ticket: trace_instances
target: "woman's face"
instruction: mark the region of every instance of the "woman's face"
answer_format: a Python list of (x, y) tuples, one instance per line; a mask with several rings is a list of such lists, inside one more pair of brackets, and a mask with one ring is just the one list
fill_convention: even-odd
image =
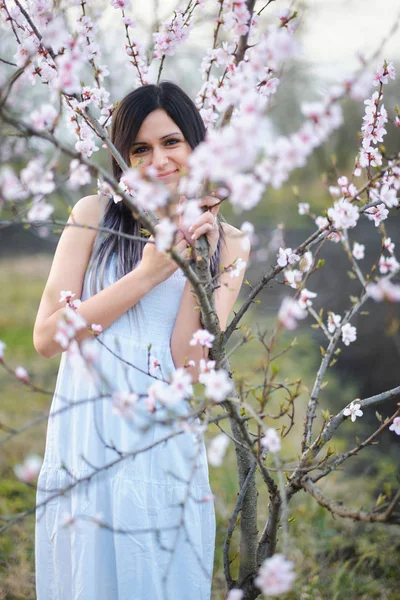
[[(156, 168), (158, 177), (168, 188), (171, 192), (175, 191), (187, 164), (188, 158), (192, 150), (176, 123), (170, 118), (164, 109), (157, 109), (149, 114), (143, 122), (133, 143), (130, 153), (130, 166), (137, 166), (142, 169), (151, 166)], [(141, 159), (141, 164), (138, 164)]]

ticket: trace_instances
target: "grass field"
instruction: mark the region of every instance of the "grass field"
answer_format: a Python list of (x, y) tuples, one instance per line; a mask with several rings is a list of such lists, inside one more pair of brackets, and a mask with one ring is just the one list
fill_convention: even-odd
[[(400, 540), (398, 527), (355, 523), (348, 520), (335, 519), (304, 493), (299, 493), (290, 505), (290, 534), (291, 556), (296, 565), (297, 578), (294, 591), (284, 597), (288, 600), (397, 600), (400, 596)], [(0, 337), (7, 345), (5, 356), (7, 364), (14, 368), (20, 364), (27, 368), (32, 380), (48, 393), (34, 393), (11, 377), (4, 368), (0, 369), (0, 387), (1, 391), (0, 422), (12, 428), (18, 428), (42, 415), (43, 419), (39, 424), (1, 446), (0, 461), (0, 515), (3, 519), (34, 508), (36, 490), (17, 480), (12, 467), (30, 453), (43, 454), (46, 428), (46, 417), (50, 404), (60, 357), (46, 360), (36, 354), (32, 344), (32, 330), (37, 309), (50, 264), (49, 257), (34, 256), (0, 263), (0, 285), (2, 292), (0, 315)], [(29, 516), (10, 527), (0, 537), (0, 600), (29, 600), (34, 598), (34, 521), (32, 511)], [(353, 506), (366, 508), (374, 503), (384, 482), (395, 484), (395, 454), (386, 456), (371, 449), (362, 456), (355, 458), (350, 475), (340, 471), (332, 475), (323, 488), (329, 495)], [(227, 522), (238, 492), (234, 449), (230, 447), (223, 467), (210, 469), (211, 485), (216, 498), (217, 522), (217, 537), (213, 591), (213, 600), (224, 600), (225, 590), (222, 563), (222, 548)], [(318, 358), (318, 351), (309, 337), (303, 337), (301, 351), (295, 349), (284, 358), (280, 378), (292, 380), (302, 375), (304, 385), (310, 385), (312, 370)], [(259, 344), (252, 342), (241, 348), (231, 361), (237, 378), (254, 381), (253, 369), (264, 360)], [(284, 456), (296, 458), (306, 393), (297, 399), (299, 407), (294, 434), (285, 446)], [(267, 514), (267, 496), (260, 483), (260, 514), (259, 527), (260, 531)], [(327, 401), (340, 391), (346, 393), (341, 383), (331, 374)], [(337, 448), (343, 448), (347, 441), (343, 437), (335, 443)], [(271, 403), (271, 410), (281, 401), (278, 395)], [(3, 440), (9, 435), (3, 429), (0, 433)], [(253, 313), (249, 318), (248, 324), (259, 315)], [(355, 390), (347, 388), (350, 400)], [(218, 432), (214, 426), (208, 436)], [(362, 430), (358, 429), (355, 435), (362, 435)], [(238, 541), (235, 534), (233, 548)]]

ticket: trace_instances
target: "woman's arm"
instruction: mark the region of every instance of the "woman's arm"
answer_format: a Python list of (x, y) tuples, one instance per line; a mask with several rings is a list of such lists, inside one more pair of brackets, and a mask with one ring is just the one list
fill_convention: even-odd
[[(201, 358), (208, 356), (208, 350), (199, 346), (190, 346), (189, 342), (196, 331), (201, 328), (200, 313), (197, 300), (189, 282), (186, 280), (179, 309), (171, 338), (171, 350), (173, 361), (176, 367), (181, 367), (189, 360), (195, 360), (196, 367), (187, 367), (194, 381), (198, 381), (199, 372), (198, 363)], [(225, 330), (229, 315), (238, 296), (244, 277), (244, 269), (237, 277), (231, 278), (229, 272), (223, 273), (220, 277), (220, 286), (215, 292), (215, 305), (221, 329)], [(235, 259), (239, 258), (247, 262), (250, 252), (250, 242), (240, 231), (230, 225), (223, 223), (226, 239), (226, 247), (222, 244), (220, 263), (225, 267), (233, 263)]]
[[(65, 350), (54, 340), (65, 303), (60, 307), (59, 299), (61, 290), (71, 291), (77, 300), (81, 297), (84, 278), (97, 231), (86, 227), (71, 227), (64, 228), (58, 245), (36, 318), (33, 335), (34, 347), (43, 357), (50, 358)], [(146, 293), (169, 275), (177, 265), (156, 251), (153, 244), (146, 244), (141, 263), (132, 271), (114, 283), (80, 304), (78, 311), (90, 326), (94, 323), (99, 324), (105, 329), (140, 300)], [(101, 207), (99, 196), (88, 196), (78, 201), (74, 208), (68, 223), (74, 222), (91, 227), (98, 227), (104, 207)], [(78, 332), (76, 339), (79, 341), (92, 335), (87, 328)]]

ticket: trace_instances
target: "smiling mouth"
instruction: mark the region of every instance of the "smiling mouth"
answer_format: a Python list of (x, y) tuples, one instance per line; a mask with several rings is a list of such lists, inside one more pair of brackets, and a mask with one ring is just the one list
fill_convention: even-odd
[(157, 178), (165, 178), (171, 175), (176, 173), (179, 170), (176, 170), (168, 173), (162, 174), (157, 175)]

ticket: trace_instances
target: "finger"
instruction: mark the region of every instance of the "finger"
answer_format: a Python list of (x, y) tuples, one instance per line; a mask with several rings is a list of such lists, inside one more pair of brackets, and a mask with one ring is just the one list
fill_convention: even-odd
[(215, 216), (210, 212), (212, 211), (206, 211), (193, 223), (192, 224), (188, 229), (189, 232), (194, 232), (199, 227), (207, 223), (214, 224), (215, 220)]
[(195, 240), (199, 238), (202, 235), (208, 233), (212, 231), (215, 231), (215, 227), (214, 225), (210, 223), (206, 223), (196, 229), (191, 237), (191, 239)]

